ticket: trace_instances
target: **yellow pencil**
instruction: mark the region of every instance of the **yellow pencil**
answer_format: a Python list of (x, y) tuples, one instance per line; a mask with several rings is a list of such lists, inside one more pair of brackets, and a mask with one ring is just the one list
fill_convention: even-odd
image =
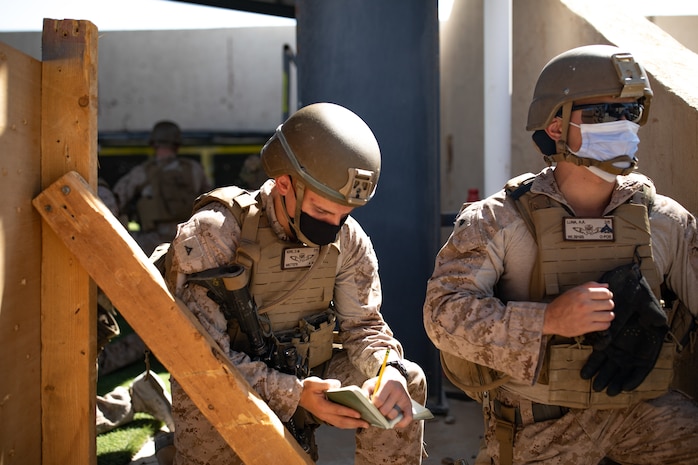
[(378, 378), (374, 389), (374, 393), (377, 392), (379, 387), (381, 383), (382, 378), (388, 359), (390, 351), (389, 347), (386, 351), (381, 367), (379, 371)]

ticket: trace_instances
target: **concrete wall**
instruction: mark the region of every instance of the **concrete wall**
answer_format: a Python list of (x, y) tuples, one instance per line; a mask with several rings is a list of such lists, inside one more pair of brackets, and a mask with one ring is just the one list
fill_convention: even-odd
[[(250, 131), (271, 132), (282, 120), (282, 84), (283, 46), (288, 43), (295, 51), (295, 27), (270, 27), (202, 30), (166, 31), (108, 31), (101, 34), (99, 40), (99, 130), (113, 132), (148, 131), (158, 119), (172, 119), (178, 122), (184, 130), (228, 131), (243, 132)], [(0, 40), (38, 59), (41, 52), (41, 32), (21, 33), (0, 33)]]
[(698, 16), (654, 16), (647, 19), (668, 33), (683, 45), (698, 54)]

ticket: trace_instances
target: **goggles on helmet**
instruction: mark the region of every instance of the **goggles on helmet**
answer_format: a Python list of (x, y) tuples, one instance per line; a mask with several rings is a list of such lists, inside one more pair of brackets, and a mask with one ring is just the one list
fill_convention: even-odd
[[(640, 121), (642, 117), (644, 108), (642, 104), (638, 102), (631, 102), (627, 103), (609, 103), (587, 104), (573, 105), (570, 111), (581, 111), (582, 124), (594, 124), (612, 122), (624, 119), (636, 123)], [(561, 110), (558, 115), (561, 116)]]

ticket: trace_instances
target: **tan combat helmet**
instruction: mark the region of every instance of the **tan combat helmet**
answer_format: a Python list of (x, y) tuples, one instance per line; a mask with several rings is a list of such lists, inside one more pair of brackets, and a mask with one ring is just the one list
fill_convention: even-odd
[[(301, 185), (310, 189), (319, 195), (342, 205), (353, 207), (365, 205), (374, 195), (380, 171), (381, 156), (378, 144), (371, 130), (361, 118), (346, 108), (330, 103), (317, 103), (306, 106), (295, 113), (277, 129), (275, 135), (266, 143), (261, 152), (262, 165), (267, 175), (272, 178), (287, 174), (291, 176), (297, 185)], [(299, 195), (299, 203), (303, 199)]]
[[(377, 140), (368, 126), (358, 115), (340, 105), (329, 103), (315, 103), (302, 108), (285, 121), (261, 150), (261, 160), (265, 173), (272, 178), (289, 174), (293, 180), (297, 202), (292, 224), (300, 225), (301, 207), (306, 188), (325, 198), (344, 206), (357, 207), (365, 205), (374, 195), (380, 173), (381, 157)], [(301, 240), (308, 242), (296, 227), (292, 226)]]
[[(633, 59), (633, 55), (617, 47), (608, 45), (589, 45), (572, 49), (555, 57), (546, 64), (538, 78), (528, 113), (527, 130), (534, 131), (533, 138), (548, 164), (558, 161), (569, 161), (581, 165), (595, 165), (596, 160), (584, 159), (570, 153), (566, 141), (573, 101), (598, 97), (624, 98), (629, 97), (637, 98), (644, 108), (642, 114), (637, 123), (643, 126), (647, 121), (653, 93), (647, 75), (643, 67)], [(562, 137), (556, 143), (549, 138), (544, 130), (556, 116), (562, 117)], [(603, 166), (606, 171), (617, 171), (613, 174), (626, 174), (635, 168), (637, 162), (633, 161), (632, 166), (624, 169)]]
[(181, 131), (178, 125), (171, 121), (160, 121), (154, 125), (150, 135), (149, 144), (153, 146), (160, 145), (166, 145), (174, 147), (179, 147), (181, 144)]

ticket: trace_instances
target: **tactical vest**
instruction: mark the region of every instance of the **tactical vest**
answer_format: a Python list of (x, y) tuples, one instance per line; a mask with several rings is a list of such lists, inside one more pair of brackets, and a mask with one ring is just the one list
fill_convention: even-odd
[[(194, 206), (195, 211), (212, 202), (218, 202), (226, 206), (233, 214), (241, 226), (241, 235), (234, 262), (245, 268), (249, 274), (249, 289), (258, 307), (258, 313), (278, 341), (285, 344), (292, 344), (307, 362), (310, 369), (328, 360), (332, 354), (333, 331), (336, 319), (332, 305), (339, 250), (339, 241), (320, 248), (280, 240), (272, 229), (265, 211), (261, 210), (258, 196), (234, 186), (214, 190), (199, 197)], [(248, 352), (247, 339), (235, 325), (231, 325), (229, 332), (231, 336), (231, 347), (235, 350)]]
[(627, 202), (619, 206), (608, 216), (600, 218), (590, 218), (574, 217), (565, 206), (555, 201), (547, 195), (530, 193), (530, 186), (535, 177), (530, 173), (510, 180), (505, 187), (509, 196), (514, 200), (518, 209), (533, 235), (538, 246), (538, 258), (531, 277), (530, 294), (531, 301), (548, 301), (560, 294), (584, 282), (597, 281), (604, 272), (639, 259), (641, 271), (656, 295), (660, 296), (661, 281), (653, 261), (648, 213), (653, 200), (649, 188), (641, 190)]
[[(529, 174), (512, 179), (506, 186), (507, 194), (515, 203), (538, 244), (538, 257), (531, 276), (530, 300), (542, 302), (549, 301), (559, 294), (585, 282), (598, 280), (604, 272), (640, 258), (641, 270), (656, 295), (660, 296), (661, 281), (653, 262), (648, 212), (652, 202), (650, 189), (644, 189), (627, 202), (616, 208), (609, 217), (589, 218), (574, 217), (564, 206), (545, 195), (530, 193), (530, 186), (535, 176)], [(507, 389), (535, 402), (574, 408), (622, 408), (640, 400), (657, 397), (667, 390), (673, 376), (674, 343), (666, 343), (652, 372), (636, 390), (609, 397), (603, 392), (595, 392), (591, 387), (592, 380), (584, 380), (578, 375), (592, 350), (591, 346), (582, 344), (580, 340), (555, 336), (549, 343), (539, 378), (534, 386), (512, 383), (507, 384)], [(458, 359), (451, 354), (441, 353), (445, 374), (472, 397), (482, 401), (482, 392), (491, 390), (509, 381), (509, 377), (488, 368)]]
[(152, 196), (141, 196), (136, 204), (142, 231), (151, 231), (156, 229), (159, 224), (168, 224), (175, 225), (188, 219), (192, 212), (191, 208), (192, 202), (200, 193), (197, 189), (192, 168), (194, 161), (184, 158), (179, 158), (174, 162), (169, 162), (163, 165), (154, 160), (147, 161), (145, 167), (147, 183), (152, 189)]

